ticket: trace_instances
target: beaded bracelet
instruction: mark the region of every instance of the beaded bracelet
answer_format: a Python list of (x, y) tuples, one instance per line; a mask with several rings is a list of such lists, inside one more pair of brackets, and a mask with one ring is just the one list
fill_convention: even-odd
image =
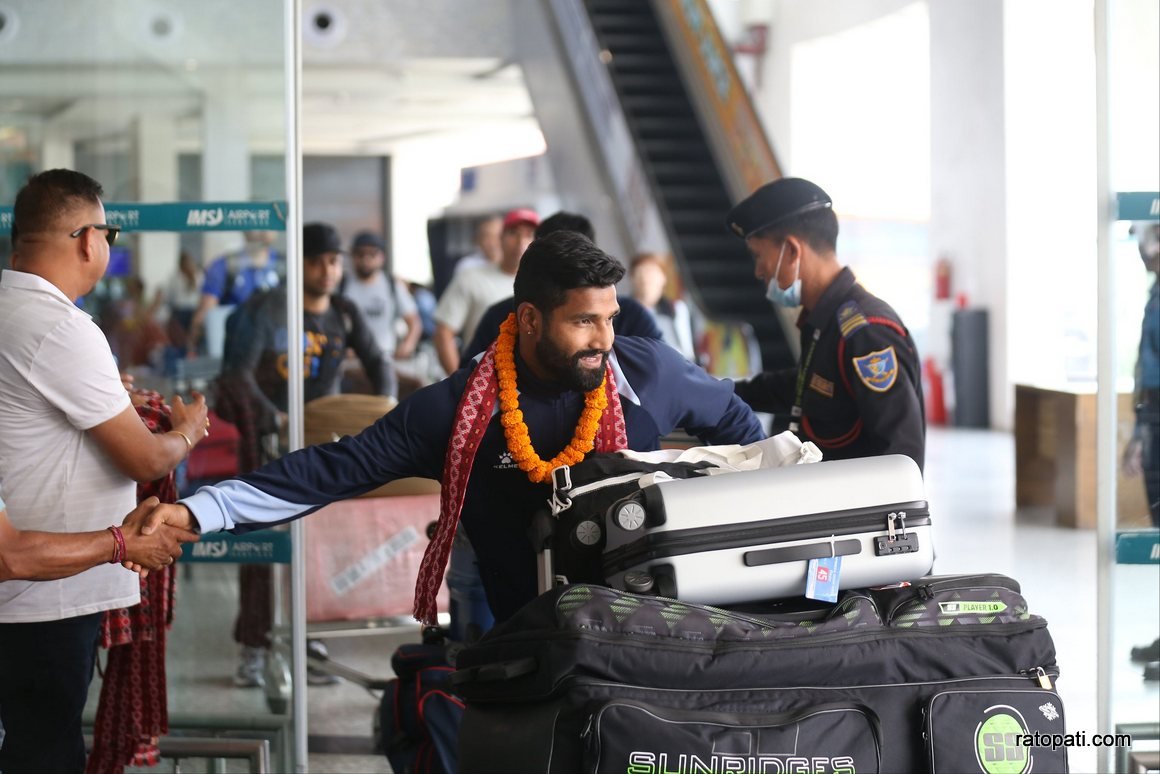
[(126, 553), (126, 547), (124, 537), (120, 528), (116, 526), (111, 526), (107, 528), (112, 534), (115, 542), (113, 556), (109, 563), (112, 564), (120, 564), (125, 561)]

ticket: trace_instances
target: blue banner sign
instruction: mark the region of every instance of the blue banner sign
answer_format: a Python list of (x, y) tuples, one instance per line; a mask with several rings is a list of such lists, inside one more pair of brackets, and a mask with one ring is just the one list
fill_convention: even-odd
[(199, 542), (184, 545), (181, 561), (227, 563), (289, 564), (291, 560), (291, 537), (289, 533), (269, 530), (237, 536), (227, 533), (212, 533), (202, 536)]
[(1121, 564), (1160, 564), (1160, 529), (1143, 529), (1130, 531), (1121, 531), (1117, 533), (1115, 546), (1116, 554), (1116, 563)]
[[(149, 204), (143, 203), (105, 203), (106, 219), (107, 224), (120, 226), (127, 232), (245, 231), (250, 230), (284, 231), (287, 210), (285, 201), (266, 202), (186, 202)], [(11, 233), (12, 207), (0, 207), (0, 234)]]
[(1117, 208), (1117, 220), (1124, 221), (1130, 220), (1135, 221), (1160, 219), (1160, 193), (1154, 192), (1121, 192), (1116, 194)]

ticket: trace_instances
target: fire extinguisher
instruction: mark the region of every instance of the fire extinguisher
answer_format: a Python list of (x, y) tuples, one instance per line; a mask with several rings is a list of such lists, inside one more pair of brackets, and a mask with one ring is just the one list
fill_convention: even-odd
[(946, 255), (941, 255), (935, 263), (935, 300), (949, 300), (951, 297), (952, 273), (952, 264), (950, 260)]

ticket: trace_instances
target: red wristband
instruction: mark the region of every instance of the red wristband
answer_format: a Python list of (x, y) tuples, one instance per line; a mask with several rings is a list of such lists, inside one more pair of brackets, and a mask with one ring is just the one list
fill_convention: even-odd
[(124, 537), (120, 528), (116, 526), (111, 526), (107, 528), (112, 534), (114, 538), (115, 544), (113, 556), (109, 563), (112, 564), (120, 564), (125, 561), (126, 553), (126, 549)]

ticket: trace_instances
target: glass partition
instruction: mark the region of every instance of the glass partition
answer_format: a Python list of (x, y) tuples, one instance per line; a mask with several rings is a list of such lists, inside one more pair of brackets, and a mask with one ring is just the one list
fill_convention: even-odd
[(1113, 760), (1100, 762), (1114, 771), (1131, 771), (1155, 768), (1160, 736), (1160, 536), (1160, 355), (1160, 303), (1157, 299), (1157, 273), (1160, 269), (1160, 134), (1160, 41), (1154, 31), (1160, 23), (1160, 8), (1146, 0), (1109, 0), (1107, 7), (1107, 66), (1108, 182), (1115, 193), (1116, 215), (1110, 226), (1105, 277), (1114, 278), (1103, 296), (1112, 301), (1104, 316), (1114, 332), (1101, 363), (1113, 363), (1116, 391), (1113, 427), (1101, 426), (1101, 438), (1114, 436), (1115, 470), (1100, 468), (1105, 487), (1114, 484), (1114, 519), (1102, 520), (1103, 544), (1111, 547), (1111, 604), (1110, 630), (1100, 640), (1111, 649), (1106, 656), (1109, 731), (1127, 735), (1119, 739)]
[[(206, 395), (211, 407), (211, 434), (176, 472), (180, 494), (241, 471), (278, 451), (266, 438), (248, 435), (245, 413), (230, 407), (217, 382), (226, 345), (228, 314), (252, 291), (281, 284), (286, 276), (287, 201), (293, 199), (287, 179), (288, 121), (294, 114), (287, 87), (294, 66), (285, 31), (290, 0), (207, 1), (195, 4), (145, 3), (117, 0), (96, 4), (56, 0), (0, 2), (0, 267), (8, 267), (11, 251), (9, 234), (12, 199), (30, 174), (57, 167), (77, 169), (102, 183), (108, 223), (123, 226), (105, 275), (93, 291), (78, 302), (104, 330), (122, 371), (135, 376), (134, 388), (188, 396), (195, 390)], [(280, 577), (289, 575), (290, 534), (264, 531), (249, 539), (207, 538), (192, 548), (171, 576), (177, 590), (166, 650), (169, 733), (268, 740), (275, 770), (292, 770), (294, 752), (288, 647), (264, 648), (271, 631), (291, 621)], [(99, 675), (92, 683), (85, 718), (94, 719), (104, 684)], [(297, 299), (275, 324), (286, 330), (301, 306)], [(239, 455), (239, 439), (247, 441), (255, 456)], [(243, 651), (238, 634), (253, 648)], [(210, 748), (201, 757), (220, 757)]]

